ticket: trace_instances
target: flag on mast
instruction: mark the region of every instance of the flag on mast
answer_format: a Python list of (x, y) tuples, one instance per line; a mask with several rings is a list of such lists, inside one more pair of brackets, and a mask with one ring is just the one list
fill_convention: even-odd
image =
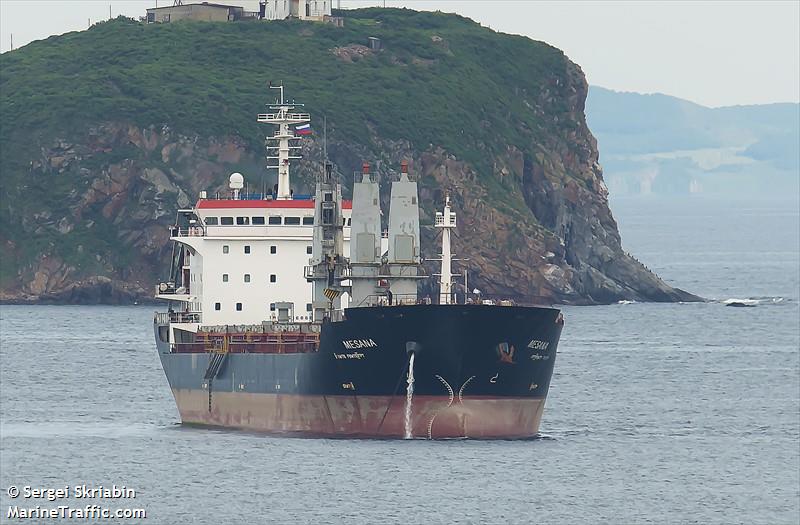
[(312, 134), (312, 130), (311, 129), (310, 124), (304, 124), (295, 127), (295, 131), (297, 135), (301, 135), (303, 136)]

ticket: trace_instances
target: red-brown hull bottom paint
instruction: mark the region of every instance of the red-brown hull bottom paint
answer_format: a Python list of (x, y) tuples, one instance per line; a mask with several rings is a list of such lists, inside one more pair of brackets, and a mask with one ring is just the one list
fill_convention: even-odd
[[(341, 437), (403, 438), (405, 434), (406, 396), (358, 396), (336, 395), (328, 396), (217, 392), (213, 392), (210, 412), (208, 392), (203, 390), (174, 389), (173, 392), (183, 423), (221, 427), (276, 434)], [(411, 413), (411, 436), (415, 438), (447, 438), (510, 439), (532, 438), (537, 435), (545, 402), (544, 398), (499, 398), (473, 397), (460, 399), (447, 396), (414, 396)]]

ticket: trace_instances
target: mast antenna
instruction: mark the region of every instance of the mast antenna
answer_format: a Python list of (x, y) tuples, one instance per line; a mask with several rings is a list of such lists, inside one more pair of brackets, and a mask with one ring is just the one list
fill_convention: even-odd
[[(266, 160), (268, 169), (276, 169), (278, 173), (278, 179), (276, 199), (292, 199), (289, 173), (290, 161), (302, 158), (295, 153), (302, 148), (296, 141), (300, 139), (300, 135), (307, 135), (311, 133), (309, 123), (311, 119), (309, 114), (297, 110), (304, 105), (291, 101), (287, 101), (284, 96), (284, 87), (282, 83), (275, 85), (270, 80), (268, 88), (279, 90), (279, 97), (274, 104), (267, 106), (274, 113), (263, 113), (258, 115), (258, 122), (268, 123), (279, 127), (272, 135), (266, 137)], [(302, 124), (299, 130), (295, 125)], [(272, 166), (270, 162), (277, 162)]]
[(278, 89), (280, 93), (279, 98), (279, 100), (276, 100), (276, 105), (284, 105), (284, 90), (282, 82), (282, 80), (279, 85), (275, 86), (273, 85), (271, 81), (270, 80), (269, 87), (271, 89)]

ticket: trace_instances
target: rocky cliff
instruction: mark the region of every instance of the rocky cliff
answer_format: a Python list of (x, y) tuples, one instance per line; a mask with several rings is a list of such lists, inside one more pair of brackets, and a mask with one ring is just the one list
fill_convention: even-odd
[[(5, 301), (124, 302), (149, 299), (154, 285), (166, 271), (169, 250), (167, 231), (177, 208), (192, 204), (200, 190), (221, 191), (230, 172), (241, 171), (253, 187), (272, 187), (274, 175), (263, 169), (263, 130), (254, 125), (255, 115), (270, 96), (265, 88), (266, 79), (283, 79), (291, 95), (307, 103), (318, 124), (327, 115), (329, 154), (346, 187), (363, 160), (371, 163), (382, 178), (386, 207), (390, 179), (404, 158), (420, 182), (425, 256), (436, 257), (438, 249), (431, 217), (448, 191), (460, 216), (453, 251), (469, 261), (470, 283), (490, 297), (508, 297), (521, 302), (600, 303), (624, 300), (689, 301), (696, 297), (667, 285), (624, 251), (608, 202), (596, 145), (583, 116), (588, 87), (580, 68), (547, 44), (495, 33), (461, 17), (400, 10), (348, 11), (345, 28), (292, 22), (224, 24), (193, 23), (149, 26), (119, 19), (79, 33), (32, 44), (2, 56), (2, 202), (0, 233), (3, 250), (0, 299)], [(293, 181), (299, 192), (308, 191), (322, 159), (321, 136), (304, 141), (304, 159), (295, 166)], [(383, 39), (383, 50), (375, 52), (362, 45), (373, 34)], [(292, 50), (312, 54), (288, 64), (284, 56)], [(88, 56), (93, 49), (109, 49), (106, 57)], [(38, 81), (40, 88), (32, 91), (25, 83)]]

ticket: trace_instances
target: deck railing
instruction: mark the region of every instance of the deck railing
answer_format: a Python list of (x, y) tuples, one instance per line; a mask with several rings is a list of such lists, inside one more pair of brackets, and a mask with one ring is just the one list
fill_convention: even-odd
[(180, 228), (174, 227), (170, 228), (170, 237), (200, 237), (205, 236), (205, 232), (203, 228), (198, 226), (193, 227), (185, 228)]
[[(311, 279), (315, 277), (327, 277), (327, 271), (321, 273), (319, 272), (315, 273), (316, 266), (306, 265), (308, 266), (304, 266), (304, 271), (303, 275), (305, 279)], [(338, 278), (347, 279), (351, 277), (351, 269), (348, 265), (344, 267), (340, 267), (340, 271), (336, 274)]]
[(299, 123), (311, 120), (310, 119), (310, 113), (302, 113), (284, 112), (286, 113), (262, 114), (258, 114), (257, 119), (258, 122), (277, 122), (279, 123), (285, 120), (295, 121)]
[(171, 323), (201, 323), (201, 312), (156, 312), (154, 319), (156, 324), (161, 325), (165, 325)]
[(317, 352), (319, 348), (319, 333), (299, 332), (275, 332), (273, 333), (255, 333), (233, 334), (211, 333), (198, 333), (196, 341), (187, 343), (171, 343), (171, 351), (175, 353), (203, 353), (218, 352), (235, 354), (240, 353), (306, 353)]
[(419, 304), (431, 304), (430, 298), (424, 297), (420, 297), (416, 294), (392, 294), (390, 304), (390, 299), (388, 294), (371, 294), (362, 299), (356, 307), (375, 305), (376, 306), (395, 306)]

